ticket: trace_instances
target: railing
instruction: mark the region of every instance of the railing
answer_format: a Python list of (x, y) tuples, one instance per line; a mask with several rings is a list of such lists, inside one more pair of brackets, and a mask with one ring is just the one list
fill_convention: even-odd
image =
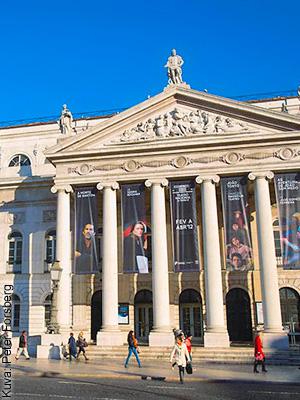
[(7, 265), (6, 270), (7, 273), (21, 273), (22, 268), (22, 264), (21, 262), (13, 261), (7, 261)]
[(294, 97), (298, 95), (296, 88), (291, 90), (287, 90), (278, 92), (271, 92), (255, 94), (248, 95), (232, 96), (228, 96), (229, 98), (240, 101), (262, 100), (267, 99), (272, 99), (286, 97)]

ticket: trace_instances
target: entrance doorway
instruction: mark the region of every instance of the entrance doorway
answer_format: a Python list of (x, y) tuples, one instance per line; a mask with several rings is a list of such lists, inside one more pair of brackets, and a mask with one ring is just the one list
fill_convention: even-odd
[(198, 342), (203, 341), (203, 323), (202, 302), (201, 295), (196, 290), (190, 289), (183, 291), (180, 295), (179, 299), (180, 315), (180, 329), (185, 333), (190, 332), (193, 337), (193, 341)]
[(300, 324), (299, 326), (300, 318), (300, 297), (298, 293), (294, 289), (288, 288), (281, 288), (280, 291), (280, 297), (281, 307), (282, 321), (283, 325), (287, 327), (289, 330), (292, 341), (293, 344), (300, 342), (299, 335), (293, 335), (299, 333), (300, 333)]
[(96, 341), (97, 332), (101, 329), (102, 323), (102, 291), (97, 291), (93, 294), (91, 302), (91, 336), (92, 340)]
[(253, 337), (252, 330), (251, 315), (250, 300), (249, 296), (245, 290), (236, 288), (238, 289), (232, 289), (227, 293), (226, 298), (227, 327), (230, 339), (230, 341), (239, 342), (245, 342), (252, 341)]
[(134, 300), (134, 318), (135, 334), (137, 339), (142, 342), (147, 342), (148, 340), (149, 334), (152, 329), (153, 325), (153, 309), (152, 296), (152, 292), (148, 290), (142, 290), (137, 293)]

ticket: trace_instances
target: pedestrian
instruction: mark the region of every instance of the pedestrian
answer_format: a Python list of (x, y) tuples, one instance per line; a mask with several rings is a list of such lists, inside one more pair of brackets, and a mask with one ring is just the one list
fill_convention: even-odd
[(128, 367), (129, 360), (132, 354), (132, 352), (135, 356), (138, 363), (139, 368), (141, 368), (141, 364), (138, 355), (139, 348), (138, 350), (137, 342), (138, 342), (134, 335), (134, 333), (131, 329), (128, 334), (127, 340), (128, 344), (128, 355), (125, 364), (125, 368), (129, 368)]
[(83, 336), (83, 332), (80, 332), (78, 336), (78, 340), (77, 340), (76, 344), (79, 349), (77, 355), (77, 360), (79, 360), (79, 356), (82, 351), (84, 357), (87, 362), (88, 360), (88, 359), (85, 353), (85, 347), (89, 346), (88, 345), (85, 338)]
[(77, 359), (77, 349), (75, 340), (74, 335), (73, 333), (70, 333), (70, 336), (68, 340), (69, 352), (69, 360), (72, 361), (72, 357), (75, 357), (73, 358)]
[(193, 337), (191, 333), (189, 332), (188, 331), (185, 335), (185, 342), (190, 358), (191, 363), (192, 363), (192, 359), (191, 346), (191, 341)]
[(17, 350), (17, 355), (16, 353), (15, 359), (18, 360), (18, 359), (22, 352), (23, 352), (26, 359), (27, 360), (29, 360), (30, 359), (27, 348), (28, 347), (27, 338), (27, 331), (24, 330), (19, 338), (19, 346)]
[(267, 372), (267, 370), (265, 368), (265, 355), (262, 349), (263, 348), (262, 343), (262, 332), (258, 332), (258, 333), (255, 339), (255, 350), (254, 354), (255, 358), (254, 363), (254, 373), (259, 373), (258, 369), (257, 371), (257, 366), (258, 364), (262, 364), (262, 372)]
[(176, 338), (176, 342), (172, 350), (170, 358), (170, 363), (172, 363), (173, 357), (175, 354), (175, 361), (179, 369), (179, 371), (180, 383), (183, 384), (184, 382), (184, 369), (186, 366), (187, 362), (189, 363), (190, 362), (190, 358), (186, 345), (181, 339), (179, 336)]

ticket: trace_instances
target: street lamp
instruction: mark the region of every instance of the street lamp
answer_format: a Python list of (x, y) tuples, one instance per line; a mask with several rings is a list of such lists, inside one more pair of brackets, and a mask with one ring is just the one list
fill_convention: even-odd
[(57, 290), (58, 292), (60, 277), (61, 279), (62, 268), (60, 268), (60, 262), (58, 261), (54, 261), (53, 265), (51, 266), (50, 273), (50, 278), (51, 276), (53, 294), (51, 306), (51, 312), (50, 321), (48, 325), (47, 326), (47, 333), (55, 334), (59, 334), (60, 328), (60, 327), (57, 321)]

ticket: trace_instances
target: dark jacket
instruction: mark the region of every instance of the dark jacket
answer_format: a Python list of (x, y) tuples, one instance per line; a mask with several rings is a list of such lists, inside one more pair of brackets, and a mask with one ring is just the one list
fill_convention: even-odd
[(25, 336), (22, 334), (19, 339), (19, 348), (24, 348), (26, 347), (26, 343)]
[(70, 337), (68, 341), (69, 349), (70, 354), (77, 354), (77, 349), (75, 339), (74, 337)]
[(131, 335), (128, 339), (128, 346), (132, 348), (136, 348), (135, 342), (132, 336)]

